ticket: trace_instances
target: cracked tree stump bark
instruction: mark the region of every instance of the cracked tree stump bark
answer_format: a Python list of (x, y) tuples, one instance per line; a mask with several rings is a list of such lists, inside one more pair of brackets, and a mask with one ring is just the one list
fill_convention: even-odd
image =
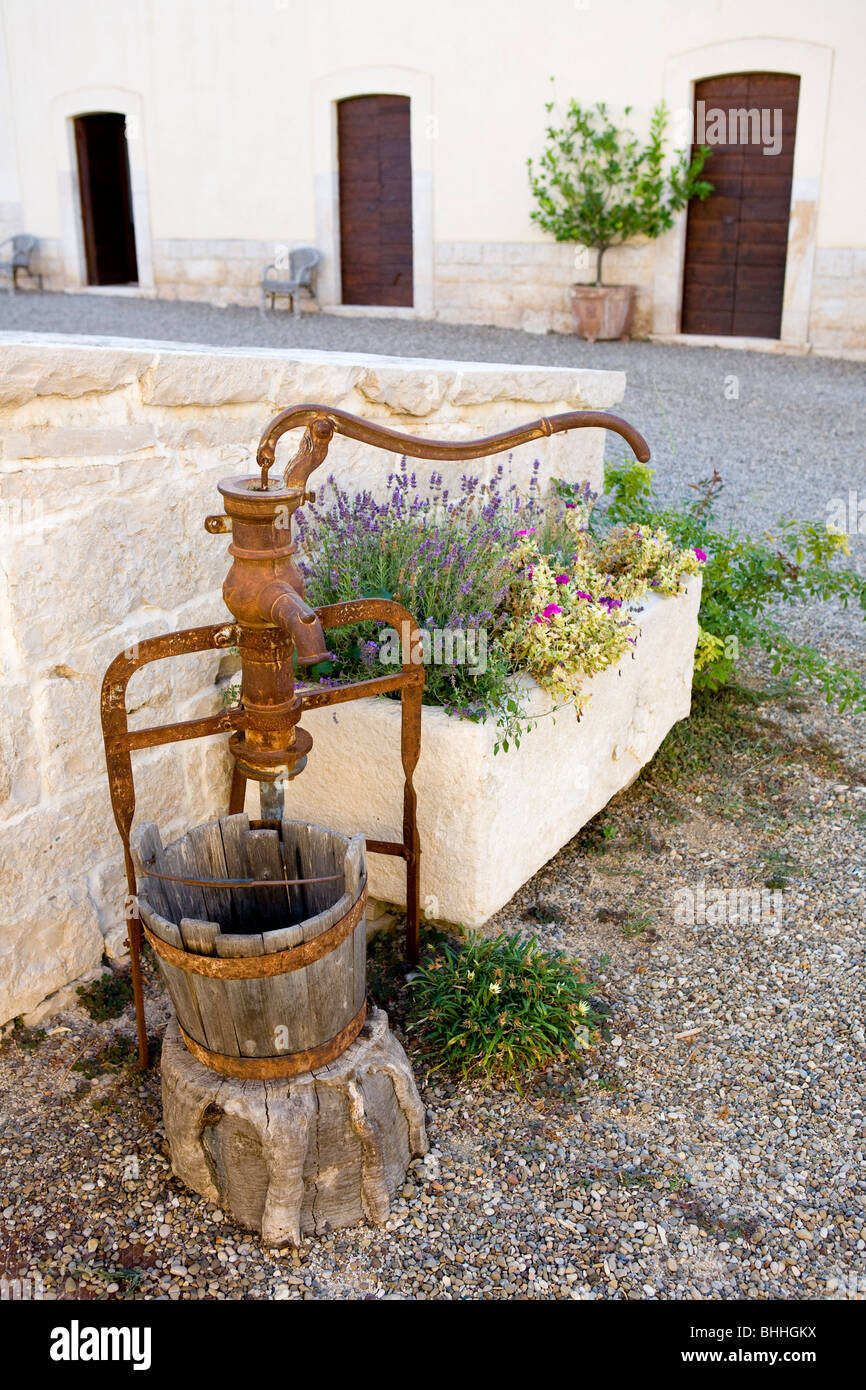
[(201, 1065), (185, 1047), (174, 1019), (164, 1037), (161, 1068), (164, 1119), (174, 1173), (187, 1185), (221, 1207), (237, 1225), (259, 1232), (267, 1246), (298, 1245), (303, 1237), (359, 1223), (383, 1224), (387, 1218), (393, 1194), (402, 1183), (411, 1158), (428, 1152), (423, 1109), (408, 1059), (396, 1038), (389, 1032), (387, 1014), (374, 1008), (358, 1038), (338, 1059), (317, 1070), (278, 1080), (234, 1080)]

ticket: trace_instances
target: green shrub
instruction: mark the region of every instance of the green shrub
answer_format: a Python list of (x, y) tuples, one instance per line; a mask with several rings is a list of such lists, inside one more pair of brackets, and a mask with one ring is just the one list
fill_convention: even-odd
[[(668, 111), (662, 102), (653, 110), (648, 141), (643, 146), (632, 131), (615, 123), (603, 102), (585, 109), (572, 99), (559, 126), (548, 126), (546, 148), (537, 163), (527, 160), (531, 191), (538, 205), (529, 216), (558, 241), (580, 243), (596, 252), (596, 286), (602, 283), (602, 260), (607, 249), (641, 235), (653, 240), (673, 225), (674, 215), (693, 198), (706, 199), (714, 187), (700, 176), (711, 149), (704, 145), (676, 156), (665, 170), (665, 152)], [(554, 111), (554, 102), (546, 103), (548, 115)]]
[(866, 578), (838, 565), (839, 554), (848, 554), (847, 536), (830, 526), (813, 522), (781, 522), (773, 532), (754, 539), (731, 526), (724, 531), (714, 526), (714, 508), (723, 486), (719, 473), (695, 486), (696, 498), (681, 507), (662, 507), (652, 491), (652, 469), (628, 462), (605, 468), (605, 491), (611, 497), (606, 513), (592, 516), (590, 525), (595, 532), (621, 523), (663, 528), (674, 544), (697, 552), (704, 562), (694, 682), (696, 689), (716, 691), (732, 680), (738, 663), (751, 651), (763, 651), (770, 659), (774, 675), (816, 686), (837, 709), (866, 710), (866, 683), (859, 673), (790, 638), (776, 615), (780, 606), (801, 604), (811, 600), (837, 601), (844, 607), (853, 601), (866, 613)]
[(457, 950), (445, 944), (441, 955), (423, 965), (413, 986), (410, 1025), (437, 1069), (445, 1067), (469, 1079), (515, 1079), (594, 1043), (598, 1020), (588, 1001), (592, 990), (577, 963), (540, 948), (535, 939), (503, 934), (492, 940), (471, 933)]

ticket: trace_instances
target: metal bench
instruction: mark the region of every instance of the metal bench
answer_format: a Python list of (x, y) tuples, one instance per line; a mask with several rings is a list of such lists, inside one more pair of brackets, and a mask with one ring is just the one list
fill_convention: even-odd
[(283, 264), (272, 263), (265, 268), (261, 282), (261, 296), (260, 313), (265, 318), (268, 297), (273, 311), (276, 295), (289, 296), (294, 317), (300, 315), (299, 295), (303, 291), (315, 300), (315, 272), (320, 259), (320, 253), (312, 247), (301, 247), (291, 251), (289, 255), (288, 278), (278, 278), (280, 272), (285, 273), (287, 267)]
[(38, 281), (39, 291), (43, 289), (42, 274), (31, 270), (31, 258), (38, 245), (37, 237), (24, 234), (17, 234), (0, 243), (0, 272), (9, 275), (9, 293), (14, 294), (17, 288), (17, 277), (20, 270), (26, 271), (27, 275)]

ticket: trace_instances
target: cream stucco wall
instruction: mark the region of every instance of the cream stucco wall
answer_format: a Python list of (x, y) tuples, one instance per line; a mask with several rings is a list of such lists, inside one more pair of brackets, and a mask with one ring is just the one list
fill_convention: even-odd
[[(838, 300), (838, 285), (824, 286), (814, 264), (822, 252), (866, 250), (866, 181), (857, 177), (864, 56), (863, 0), (703, 0), (657, 0), (546, 0), (530, 13), (522, 0), (445, 0), (427, 7), (386, 0), (355, 6), (344, 0), (245, 0), (1, 0), (7, 59), (8, 103), (0, 75), (0, 128), (14, 143), (0, 158), (0, 189), (19, 187), (23, 223), (43, 240), (51, 284), (73, 284), (67, 122), (74, 106), (103, 101), (106, 88), (126, 93), (139, 241), (152, 241), (156, 291), (227, 301), (253, 299), (262, 260), (284, 243), (314, 242), (323, 248), (322, 300), (339, 303), (333, 102), (346, 94), (399, 89), (412, 97), (417, 313), (560, 328), (568, 306), (564, 290), (545, 308), (544, 254), (549, 242), (531, 223), (525, 161), (541, 147), (548, 95), (633, 107), (633, 124), (644, 131), (654, 102), (665, 95), (675, 109), (690, 102), (690, 81), (719, 72), (765, 68), (802, 74), (801, 115), (797, 136), (799, 221), (791, 236), (809, 242), (785, 301), (791, 312), (783, 338), (833, 340), (833, 315), (820, 317), (821, 297)], [(650, 249), (641, 325), (675, 332), (681, 232)], [(509, 247), (486, 263), (512, 267), (494, 292), (489, 277), (462, 276), (457, 294), (453, 270), (440, 275), (436, 261), (470, 265), (438, 247)], [(835, 339), (856, 333), (866, 288), (861, 276)], [(509, 281), (527, 286), (515, 299)]]

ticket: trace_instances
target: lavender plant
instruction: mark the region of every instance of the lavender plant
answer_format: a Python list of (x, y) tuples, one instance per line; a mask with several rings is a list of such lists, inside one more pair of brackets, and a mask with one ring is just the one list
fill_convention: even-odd
[[(321, 499), (297, 514), (302, 567), (310, 601), (317, 606), (368, 597), (390, 598), (402, 604), (428, 632), (462, 633), (470, 654), (485, 648), (485, 660), (427, 664), (425, 701), (468, 717), (482, 717), (505, 700), (511, 668), (497, 638), (505, 617), (506, 599), (512, 572), (507, 559), (514, 546), (514, 514), (519, 502), (513, 489), (503, 490), (501, 466), (489, 484), (464, 475), (454, 496), (439, 473), (432, 474), (427, 491), (419, 492), (416, 476), (406, 472), (404, 459), (401, 471), (389, 476), (390, 498), (379, 504), (368, 491), (350, 497), (331, 477)], [(393, 654), (394, 642), (382, 643), (384, 624), (368, 623), (328, 633), (335, 661), (317, 674), (326, 681), (346, 681), (394, 672), (394, 665), (382, 658)]]
[[(453, 497), (438, 473), (424, 494), (404, 468), (389, 478), (390, 499), (379, 504), (368, 491), (351, 497), (330, 479), (323, 499), (297, 515), (308, 598), (316, 607), (367, 597), (393, 598), (407, 608), (429, 634), (442, 630), (465, 635), (465, 652), (483, 653), (484, 660), (432, 661), (426, 665), (425, 701), (471, 719), (495, 718), (505, 752), (529, 725), (515, 675), (529, 674), (556, 699), (581, 709), (583, 680), (621, 659), (638, 638), (627, 604), (652, 589), (673, 594), (683, 575), (700, 569), (696, 552), (676, 549), (662, 528), (618, 527), (600, 539), (591, 534), (588, 517), (595, 498), (588, 488), (559, 484), (550, 500), (542, 503), (535, 485), (521, 498), (514, 487), (503, 488), (503, 468), (499, 468), (489, 484), (465, 475)], [(399, 658), (399, 641), (381, 624), (369, 623), (329, 633), (334, 660), (312, 671), (315, 678), (334, 683), (388, 673)]]

